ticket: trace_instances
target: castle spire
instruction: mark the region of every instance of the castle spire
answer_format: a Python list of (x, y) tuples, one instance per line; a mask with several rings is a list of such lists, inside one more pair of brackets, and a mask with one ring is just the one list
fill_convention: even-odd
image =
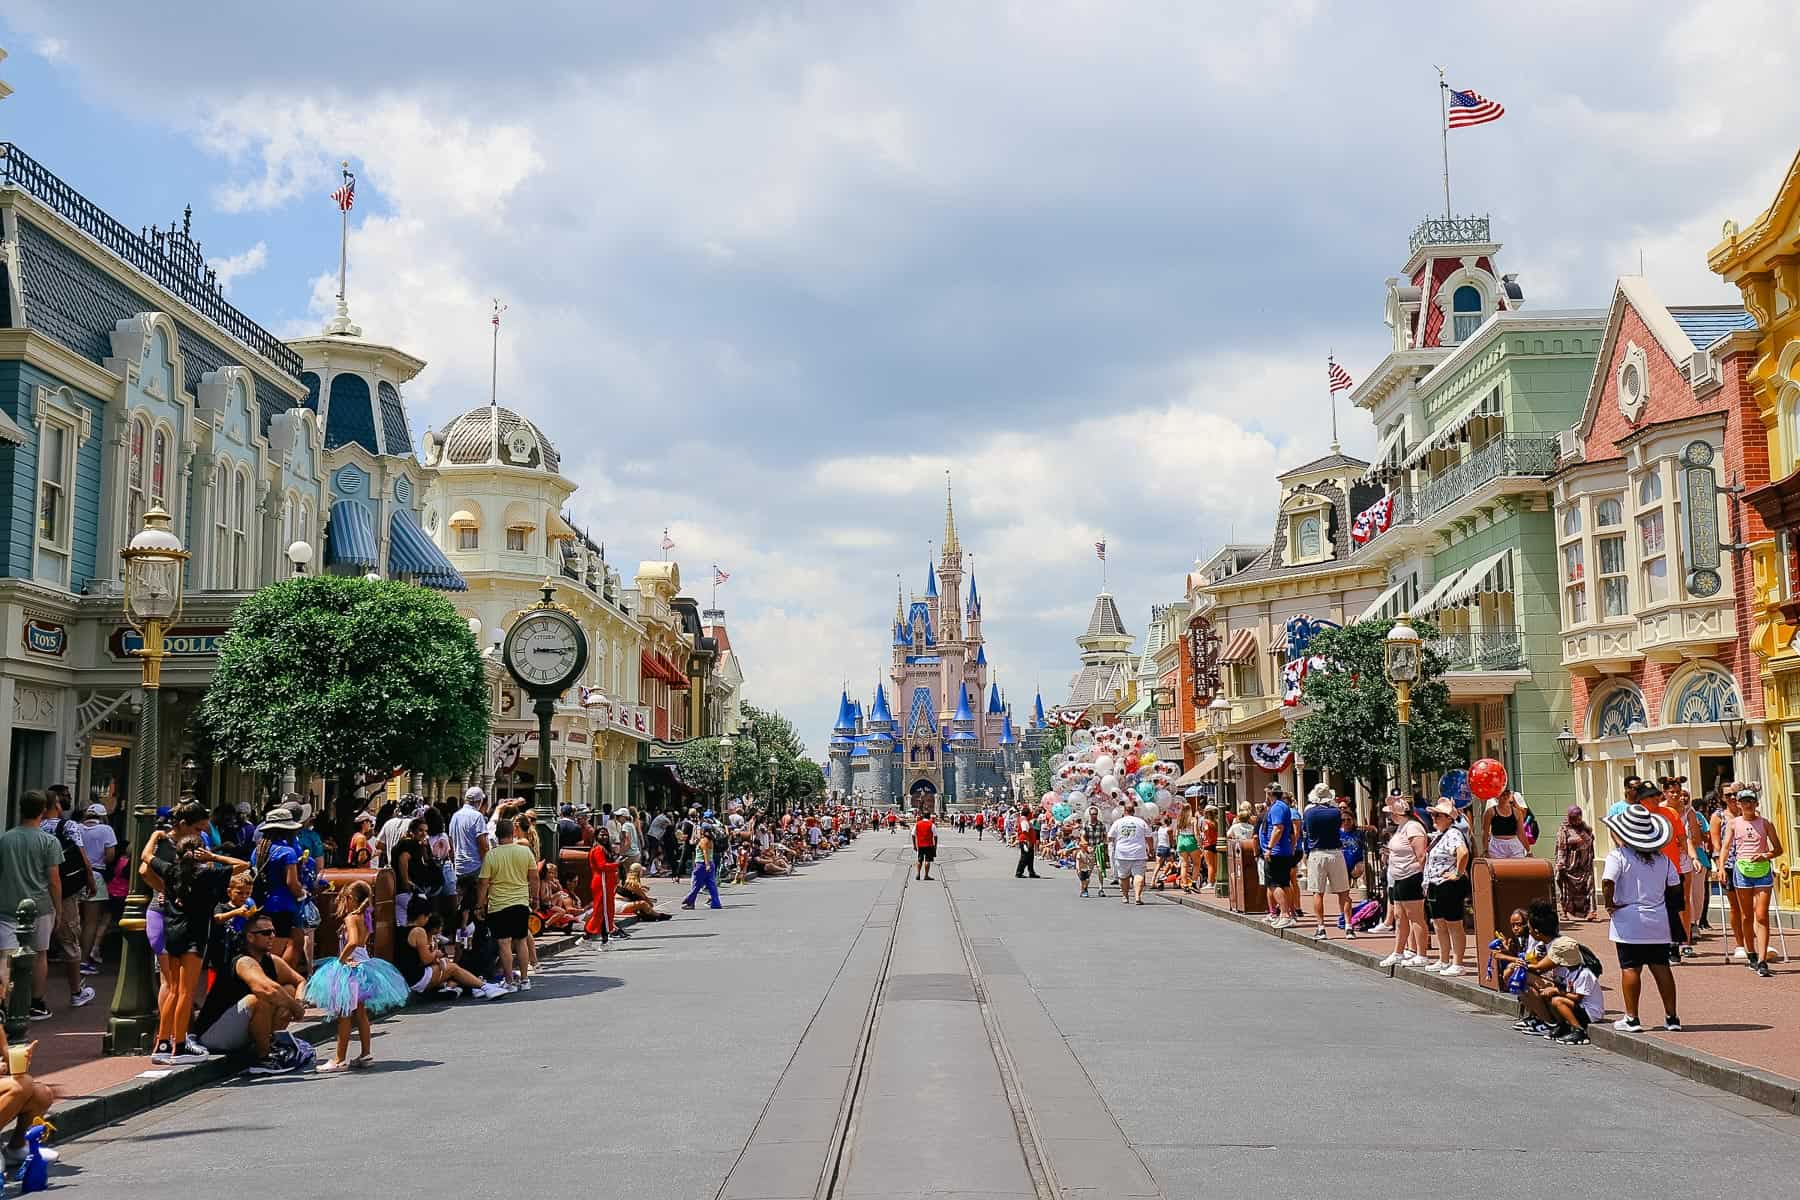
[(953, 501), (950, 476), (950, 470), (946, 468), (946, 514), (943, 553), (946, 557), (952, 554), (960, 554), (961, 549), (954, 522)]

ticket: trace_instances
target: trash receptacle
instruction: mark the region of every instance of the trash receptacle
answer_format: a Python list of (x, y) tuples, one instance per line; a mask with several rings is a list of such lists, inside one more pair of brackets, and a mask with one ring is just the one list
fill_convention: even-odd
[(1477, 955), (1477, 977), (1482, 986), (1494, 990), (1505, 990), (1505, 979), (1501, 972), (1490, 969), (1490, 959), (1493, 953), (1489, 948), (1497, 933), (1506, 934), (1506, 920), (1514, 908), (1526, 909), (1534, 900), (1552, 898), (1552, 865), (1549, 861), (1533, 858), (1494, 859), (1484, 858), (1474, 861), (1471, 874), (1472, 897), (1475, 926), (1473, 932)]
[(1257, 845), (1253, 837), (1231, 841), (1229, 858), (1230, 874), (1230, 908), (1237, 912), (1261, 912), (1267, 910), (1267, 891), (1258, 874), (1258, 861)]

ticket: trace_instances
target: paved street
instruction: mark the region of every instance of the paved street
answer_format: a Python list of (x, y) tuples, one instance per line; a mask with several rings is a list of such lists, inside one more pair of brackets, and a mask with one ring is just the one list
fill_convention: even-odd
[(873, 833), (798, 878), (727, 892), (724, 912), (683, 913), (612, 951), (575, 951), (553, 962), (532, 994), (378, 1025), (376, 1070), (342, 1077), (286, 1077), (213, 1089), (67, 1146), (59, 1185), (158, 1200), (250, 1168), (247, 1190), (270, 1197), (467, 1194), (530, 1175), (534, 1190), (643, 1198), (1043, 1196), (1233, 1195), (1446, 1196), (1492, 1187), (1511, 1197), (1566, 1196), (1569, 1178), (1607, 1177), (1609, 1194), (1723, 1194), (1727, 1181), (1765, 1178), (1800, 1151), (1800, 1121), (1596, 1050), (1570, 1052), (1513, 1034), (1509, 1022), (1174, 905), (1078, 899), (1066, 872), (1015, 882), (1011, 850), (946, 833), (940, 858), (948, 883), (911, 881), (902, 838)]

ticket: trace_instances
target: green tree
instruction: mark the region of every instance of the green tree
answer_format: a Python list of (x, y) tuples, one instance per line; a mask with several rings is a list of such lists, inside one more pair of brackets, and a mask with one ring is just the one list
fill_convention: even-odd
[(489, 700), (481, 655), (466, 621), (442, 594), (410, 583), (312, 575), (260, 588), (240, 605), (219, 651), (217, 669), (197, 714), (198, 732), (209, 747), (248, 768), (273, 774), (290, 765), (340, 780), (340, 789), (358, 773), (385, 774), (407, 769), (438, 777), (465, 773), (482, 760), (488, 730)]
[(1033, 768), (1033, 785), (1037, 796), (1029, 798), (1033, 800), (1054, 789), (1054, 784), (1052, 764), (1054, 759), (1066, 749), (1070, 728), (1059, 723), (1046, 730), (1038, 763)]
[[(1308, 651), (1325, 659), (1330, 667), (1309, 673), (1303, 685), (1302, 699), (1309, 711), (1293, 723), (1291, 738), (1294, 748), (1309, 766), (1325, 768), (1368, 782), (1371, 796), (1384, 795), (1389, 766), (1398, 767), (1396, 696), (1383, 671), (1383, 644), (1394, 622), (1371, 620), (1317, 634)], [(1431, 622), (1414, 620), (1423, 641), (1421, 681), (1413, 687), (1409, 731), (1410, 762), (1414, 770), (1442, 771), (1465, 764), (1472, 732), (1466, 718), (1450, 706), (1448, 690), (1441, 678), (1447, 663), (1429, 644), (1437, 631)]]
[[(765, 801), (771, 799), (789, 807), (814, 801), (824, 790), (824, 774), (819, 765), (806, 757), (804, 745), (791, 721), (777, 712), (743, 704), (738, 732), (728, 737), (697, 739), (681, 747), (676, 766), (683, 779), (716, 802), (726, 797), (722, 748), (728, 741), (732, 747), (730, 794), (750, 793)], [(769, 759), (776, 760), (772, 777)]]

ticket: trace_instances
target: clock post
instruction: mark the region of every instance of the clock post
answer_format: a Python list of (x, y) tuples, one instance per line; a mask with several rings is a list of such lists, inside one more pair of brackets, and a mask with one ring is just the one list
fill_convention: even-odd
[(538, 719), (539, 746), (534, 793), (534, 816), (539, 836), (540, 859), (553, 865), (559, 862), (557, 791), (551, 758), (552, 724), (557, 700), (584, 672), (589, 652), (588, 639), (573, 611), (553, 601), (555, 586), (546, 580), (540, 602), (520, 612), (506, 636), (501, 653), (511, 675), (534, 701), (533, 709)]

